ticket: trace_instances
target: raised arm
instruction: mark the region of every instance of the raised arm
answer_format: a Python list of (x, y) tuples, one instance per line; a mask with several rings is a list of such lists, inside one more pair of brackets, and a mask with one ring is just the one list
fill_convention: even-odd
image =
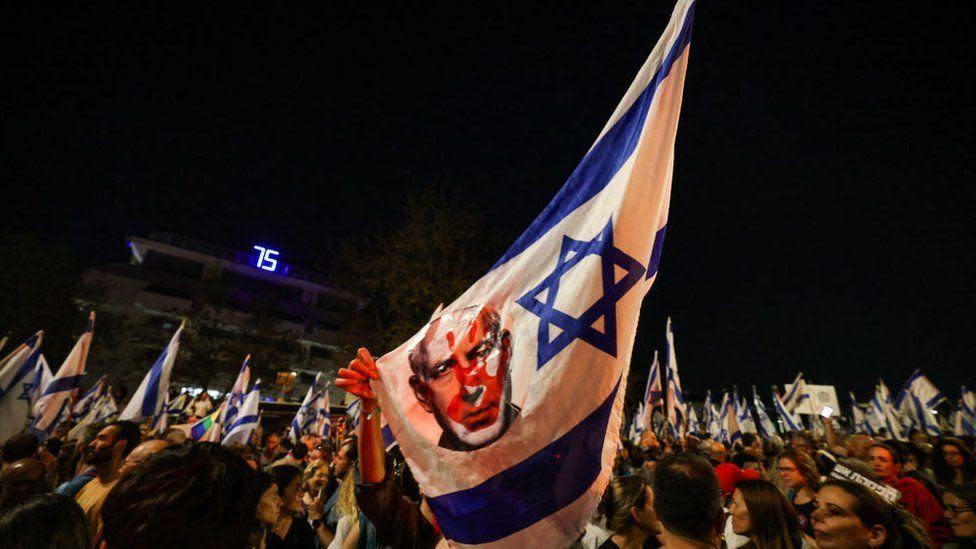
[(379, 380), (379, 372), (374, 360), (367, 349), (359, 348), (355, 359), (350, 362), (349, 367), (340, 369), (335, 385), (361, 398), (361, 407), (358, 437), (359, 473), (363, 482), (370, 484), (382, 482), (386, 478), (384, 449), (381, 432), (380, 413), (377, 400), (369, 385), (371, 379)]

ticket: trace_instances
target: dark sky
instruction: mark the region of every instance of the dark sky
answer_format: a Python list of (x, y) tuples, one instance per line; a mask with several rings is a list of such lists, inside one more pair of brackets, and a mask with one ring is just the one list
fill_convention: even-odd
[[(328, 263), (330, 245), (396, 221), (405, 195), (435, 184), (453, 186), (484, 207), (497, 231), (513, 238), (541, 211), (594, 140), (671, 15), (669, 1), (581, 7), (556, 3), (507, 9), (490, 4), (405, 9), (369, 6), (304, 12), (275, 7), (237, 13), (205, 5), (188, 12), (127, 6), (102, 11), (87, 5), (47, 13), (7, 12), (4, 18), (14, 45), (5, 64), (2, 156), (3, 210), (0, 231), (32, 231), (67, 243), (92, 262), (125, 259), (124, 236), (165, 229), (243, 250), (258, 241), (277, 243), (287, 261), (308, 267)], [(678, 140), (670, 223), (658, 282), (647, 298), (636, 350), (635, 372), (644, 373), (651, 348), (662, 347), (665, 315), (673, 315), (685, 389), (787, 382), (801, 368), (809, 380), (867, 392), (879, 374), (894, 388), (918, 366), (954, 399), (960, 383), (973, 383), (976, 333), (974, 138), (973, 16), (967, 2), (874, 4), (846, 2), (703, 2), (698, 8)]]

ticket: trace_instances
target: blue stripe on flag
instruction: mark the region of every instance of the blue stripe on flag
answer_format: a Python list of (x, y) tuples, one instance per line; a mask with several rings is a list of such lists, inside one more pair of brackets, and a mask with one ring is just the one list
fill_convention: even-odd
[(55, 379), (50, 382), (44, 392), (44, 396), (60, 392), (70, 391), (79, 385), (82, 378), (82, 374), (77, 376), (73, 376)]
[(388, 449), (392, 447), (396, 442), (395, 438), (392, 434), (392, 431), (389, 425), (384, 425), (381, 432), (384, 448)]
[(655, 235), (651, 256), (648, 265), (645, 277), (645, 279), (649, 279), (657, 273), (663, 248), (663, 244), (667, 226), (667, 224), (659, 229)]
[(651, 81), (634, 103), (589, 151), (554, 198), (528, 228), (491, 268), (493, 270), (521, 253), (539, 239), (569, 214), (601, 191), (631, 156), (639, 141), (649, 108), (660, 85), (669, 74), (673, 65), (690, 42), (694, 17), (695, 3), (691, 3), (678, 37)]
[(235, 428), (248, 423), (257, 423), (258, 419), (258, 415), (247, 415), (236, 419), (228, 431), (232, 430)]
[(156, 405), (158, 400), (160, 383), (161, 382), (162, 366), (169, 352), (168, 344), (151, 368), (150, 378), (147, 384), (146, 389), (143, 395), (143, 400), (141, 404), (141, 413), (143, 417), (148, 417), (156, 415)]
[(443, 532), (447, 538), (460, 543), (477, 544), (495, 541), (527, 527), (556, 512), (578, 499), (593, 483), (601, 471), (603, 446), (610, 416), (619, 386), (619, 379), (612, 392), (598, 408), (563, 436), (523, 461), (472, 488), (428, 499)]

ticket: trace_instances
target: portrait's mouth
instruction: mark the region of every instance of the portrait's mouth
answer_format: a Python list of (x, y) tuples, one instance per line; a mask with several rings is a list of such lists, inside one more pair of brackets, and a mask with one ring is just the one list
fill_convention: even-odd
[(486, 426), (494, 421), (496, 415), (495, 412), (495, 408), (491, 406), (484, 406), (463, 414), (462, 419), (462, 423), (468, 428), (474, 430)]

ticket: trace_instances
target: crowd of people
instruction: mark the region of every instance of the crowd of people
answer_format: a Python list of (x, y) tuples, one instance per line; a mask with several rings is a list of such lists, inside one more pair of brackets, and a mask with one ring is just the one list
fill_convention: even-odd
[[(90, 426), (79, 440), (68, 439), (60, 432), (42, 441), (28, 432), (4, 441), (0, 477), (0, 546), (11, 548), (46, 547), (83, 548), (175, 547), (332, 548), (433, 547), (444, 541), (436, 521), (398, 448), (386, 451), (380, 431), (380, 412), (364, 378), (337, 384), (362, 397), (359, 424), (348, 436), (338, 429), (326, 438), (307, 435), (294, 442), (285, 432), (255, 432), (247, 444), (230, 446), (194, 441), (180, 428), (150, 434), (144, 426), (123, 420)], [(914, 433), (908, 443), (837, 431), (829, 424), (822, 439), (816, 433), (796, 432), (768, 438), (746, 433), (729, 448), (699, 432), (677, 437), (644, 432), (637, 443), (621, 441), (610, 479), (594, 516), (573, 547), (587, 548), (684, 547), (838, 548), (971, 547), (976, 543), (976, 468), (973, 441)], [(186, 414), (201, 417), (209, 410), (202, 397)]]

